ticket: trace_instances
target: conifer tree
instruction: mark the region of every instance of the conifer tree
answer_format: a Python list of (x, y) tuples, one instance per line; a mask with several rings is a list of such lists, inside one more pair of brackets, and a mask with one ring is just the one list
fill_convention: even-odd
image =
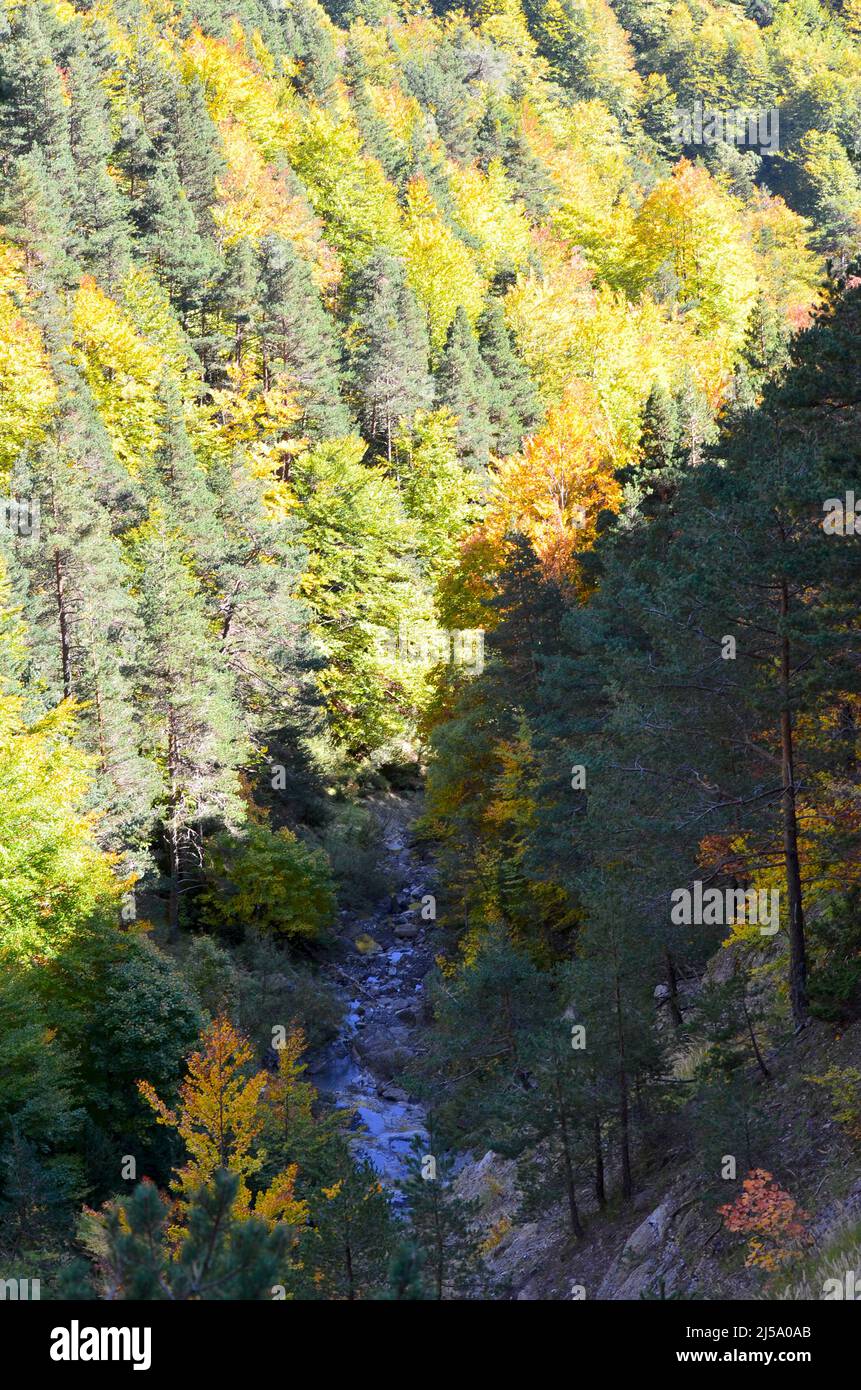
[(172, 1248), (166, 1233), (169, 1210), (153, 1183), (140, 1182), (129, 1201), (110, 1209), (102, 1219), (105, 1247), (97, 1275), (80, 1259), (64, 1274), (63, 1291), (68, 1298), (106, 1297), (115, 1300), (180, 1301), (271, 1300), (275, 1289), (282, 1288), (289, 1269), (290, 1231), (281, 1225), (270, 1228), (260, 1219), (243, 1220), (235, 1216), (238, 1180), (235, 1174), (222, 1170), (193, 1196), (188, 1210), (188, 1227), (177, 1250)]
[(207, 239), (214, 237), (215, 228), (212, 214), (215, 201), (215, 182), (224, 172), (225, 162), (220, 150), (218, 134), (208, 110), (203, 83), (196, 77), (187, 83), (178, 82), (171, 106), (171, 136), (179, 181), (194, 212), (200, 235)]
[(126, 218), (117, 188), (106, 167), (111, 153), (110, 131), (104, 95), (95, 70), (85, 50), (78, 50), (70, 56), (68, 75), (72, 96), (70, 108), (70, 142), (76, 168), (77, 195), (74, 206), (74, 221), (82, 266), (102, 279), (107, 286), (115, 286), (127, 268), (130, 248)]
[(458, 452), (466, 464), (478, 472), (487, 466), (492, 435), (491, 416), (493, 390), (491, 375), (480, 354), (477, 339), (462, 304), (457, 310), (436, 375), (439, 401), (450, 409), (457, 418)]
[(190, 313), (200, 307), (208, 278), (215, 272), (213, 248), (201, 238), (192, 207), (180, 182), (175, 160), (171, 154), (162, 157), (138, 202), (138, 218), (142, 233), (142, 246), (176, 305), (184, 326), (188, 326)]
[(350, 426), (349, 415), (341, 397), (338, 376), (339, 349), (333, 327), (321, 303), (308, 266), (290, 243), (271, 234), (261, 241), (260, 251), (257, 331), (263, 358), (263, 385), (267, 389), (281, 373), (296, 391), (301, 410), (300, 427), (313, 436), (347, 434)]
[(371, 1163), (352, 1154), (342, 1139), (333, 1144), (326, 1161), (327, 1179), (313, 1205), (313, 1234), (307, 1258), (313, 1274), (316, 1296), (353, 1301), (371, 1296), (384, 1286), (395, 1234), (388, 1198), (382, 1187), (379, 1174)]
[(527, 369), (517, 356), (507, 328), (501, 303), (492, 298), (479, 322), (479, 343), (481, 357), (489, 372), (490, 417), (492, 430), (491, 449), (497, 455), (512, 453), (518, 449), (523, 435), (530, 432), (538, 422), (540, 410), (535, 391)]
[[(422, 1269), (436, 1300), (465, 1294), (476, 1277), (478, 1265), (476, 1236), (472, 1225), (477, 1213), (477, 1202), (467, 1202), (452, 1190), (452, 1160), (450, 1154), (436, 1153), (432, 1134), (426, 1137), (419, 1136), (414, 1139), (408, 1162), (408, 1175), (400, 1185), (407, 1209), (411, 1243), (420, 1256)], [(433, 1166), (429, 1169), (429, 1157)]]
[(350, 377), (358, 398), (365, 436), (371, 441), (383, 445), (388, 459), (392, 458), (394, 437), (400, 420), (429, 405), (433, 397), (433, 384), (428, 372), (428, 345), (427, 334), (406, 276), (403, 261), (381, 251), (373, 256), (355, 277), (352, 289), (353, 310), (350, 339)]
[(167, 866), (169, 932), (174, 938), (179, 930), (181, 897), (200, 880), (202, 826), (206, 823), (233, 825), (243, 818), (236, 768), (242, 765), (246, 750), (231, 677), (218, 660), (203, 596), (186, 559), (181, 539), (160, 504), (152, 503), (148, 519), (133, 536), (140, 610), (144, 626), (144, 659), (138, 676), (145, 749), (162, 771), (161, 818)]
[(636, 464), (622, 474), (623, 481), (631, 480), (636, 488), (639, 508), (645, 514), (651, 514), (657, 507), (670, 502), (682, 471), (682, 462), (680, 454), (681, 438), (678, 403), (662, 381), (656, 380), (653, 384), (643, 410), (638, 459)]
[(105, 434), (93, 426), (90, 403), (79, 379), (71, 373), (47, 440), (30, 459), (22, 458), (12, 480), (18, 494), (38, 501), (41, 533), (37, 545), (23, 535), (14, 542), (16, 561), (25, 578), (28, 604), (33, 615), (31, 670), (50, 700), (73, 697), (80, 706), (81, 740), (97, 761), (94, 797), (103, 813), (99, 834), (111, 849), (128, 853), (130, 863), (140, 867), (148, 861), (147, 843), (152, 827), (152, 808), (159, 784), (156, 770), (141, 753), (133, 694), (141, 663), (142, 626), (123, 553), (106, 504), (117, 471)]
[(388, 1301), (412, 1301), (427, 1299), (422, 1273), (422, 1256), (414, 1245), (405, 1243), (396, 1250), (392, 1260), (389, 1272), (389, 1283), (387, 1291), (379, 1296)]
[(76, 194), (76, 178), (70, 138), (70, 113), (64, 97), (60, 73), (52, 51), (50, 37), (51, 21), (47, 9), (36, 5), (24, 5), (15, 10), (10, 18), (11, 36), (0, 45), (0, 168), (5, 180), (13, 174), (17, 159), (38, 148), (63, 202), (72, 204)]
[(80, 272), (77, 256), (77, 245), (70, 215), (70, 202), (52, 175), (40, 147), (34, 147), (30, 153), (19, 158), (0, 188), (0, 209), (7, 232), (23, 250), (28, 274), (35, 288), (41, 292), (46, 286), (56, 291), (65, 291), (78, 284)]

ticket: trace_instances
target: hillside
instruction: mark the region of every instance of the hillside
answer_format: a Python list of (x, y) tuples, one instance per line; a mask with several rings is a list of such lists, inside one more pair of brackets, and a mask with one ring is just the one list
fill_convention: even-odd
[(861, 867), (858, 592), (861, 479), (861, 0), (439, 0), (0, 0), (0, 1278), (41, 1280), (44, 1299), (446, 1300), (823, 1298), (833, 1271), (857, 1270), (861, 1237)]

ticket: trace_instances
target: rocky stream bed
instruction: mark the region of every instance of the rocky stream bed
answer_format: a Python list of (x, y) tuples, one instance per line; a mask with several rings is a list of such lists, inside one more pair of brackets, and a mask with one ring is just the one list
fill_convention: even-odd
[(425, 1110), (398, 1083), (402, 1072), (424, 1048), (421, 1031), (423, 982), (434, 960), (434, 921), (422, 919), (422, 898), (433, 891), (433, 867), (413, 840), (413, 825), (421, 807), (418, 796), (392, 794), (380, 799), (375, 808), (383, 824), (384, 872), (392, 888), (391, 896), (370, 914), (361, 917), (348, 911), (341, 914), (339, 958), (335, 966), (337, 985), (346, 1007), (338, 1037), (323, 1049), (308, 1071), (323, 1098), (337, 1106), (355, 1108), (356, 1151), (373, 1163), (387, 1187), (393, 1188), (406, 1171), (406, 1160), (415, 1136), (425, 1136)]

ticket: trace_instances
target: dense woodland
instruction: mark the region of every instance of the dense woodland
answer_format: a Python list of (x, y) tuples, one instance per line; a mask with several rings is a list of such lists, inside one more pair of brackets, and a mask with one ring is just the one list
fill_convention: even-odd
[[(0, 1278), (41, 1278), (43, 1297), (340, 1299), (507, 1297), (485, 1269), (502, 1229), (483, 1237), (453, 1175), (460, 1154), (514, 1159), (525, 1212), (559, 1212), (571, 1251), (628, 1211), (658, 1152), (681, 1154), (724, 1221), (724, 1247), (758, 1296), (809, 1274), (811, 1237), (768, 1107), (778, 1080), (820, 1095), (835, 1120), (819, 1148), (851, 1174), (861, 1129), (861, 655), (857, 622), (861, 550), (851, 525), (824, 526), (829, 502), (861, 491), (861, 146), (861, 2), (851, 0), (367, 0), (2, 0), (0, 11), (0, 993)], [(386, 896), (372, 796), (425, 776), (420, 836), (437, 860), (436, 964), (425, 986), (426, 1039), (405, 1082), (427, 1105), (431, 1131), (410, 1162), (399, 1204), (354, 1146), (348, 1113), (323, 1104), (304, 1068), (339, 1024), (332, 960), (340, 921)], [(693, 884), (778, 895), (779, 915), (768, 932), (730, 915), (685, 925), (672, 895)], [(779, 140), (686, 142), (677, 112), (703, 108), (779, 113)], [(439, 633), (484, 635), (482, 661), (440, 660)], [(817, 1065), (795, 1055), (813, 1037)]]

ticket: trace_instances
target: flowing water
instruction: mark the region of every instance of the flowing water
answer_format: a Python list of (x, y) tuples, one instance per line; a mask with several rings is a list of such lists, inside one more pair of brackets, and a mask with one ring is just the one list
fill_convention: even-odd
[[(422, 1049), (420, 1026), (424, 977), (432, 966), (434, 922), (421, 919), (421, 898), (432, 891), (432, 869), (412, 842), (412, 826), (421, 806), (418, 797), (389, 795), (375, 806), (383, 824), (384, 870), (393, 890), (390, 898), (369, 916), (342, 915), (343, 951), (336, 978), (347, 1009), (337, 1038), (324, 1048), (309, 1072), (322, 1097), (336, 1106), (354, 1108), (355, 1152), (371, 1161), (397, 1199), (395, 1185), (406, 1173), (406, 1158), (416, 1137), (426, 1140), (425, 1109), (405, 1092), (399, 1074)], [(369, 936), (379, 949), (363, 955), (351, 944), (354, 936)]]

